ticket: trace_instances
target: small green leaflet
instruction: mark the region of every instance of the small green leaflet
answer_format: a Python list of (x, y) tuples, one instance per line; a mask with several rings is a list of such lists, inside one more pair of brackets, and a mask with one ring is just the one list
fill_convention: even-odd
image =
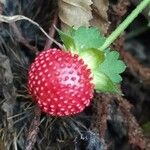
[(105, 41), (105, 39), (100, 33), (98, 29), (94, 27), (86, 28), (88, 27), (80, 27), (76, 30), (73, 29), (69, 31), (71, 32), (65, 33), (61, 32), (63, 31), (58, 30), (58, 31), (63, 42), (66, 48), (66, 49), (70, 49), (71, 51), (75, 51), (79, 52), (85, 49), (95, 48), (97, 49), (101, 47)]
[(120, 75), (120, 73), (124, 72), (126, 67), (123, 61), (119, 60), (118, 61), (119, 55), (120, 54), (116, 51), (112, 51), (108, 53), (107, 53), (105, 57), (105, 61), (104, 59), (103, 63), (100, 64), (100, 67), (99, 71), (102, 72), (107, 75), (110, 79), (111, 80), (115, 83), (120, 83), (118, 82), (122, 81), (122, 79)]
[(100, 48), (103, 44), (105, 42), (105, 38), (101, 35), (100, 34), (99, 30), (96, 28), (91, 28), (81, 27), (77, 29), (74, 33), (73, 38), (77, 49), (81, 50), (85, 49), (94, 48)]

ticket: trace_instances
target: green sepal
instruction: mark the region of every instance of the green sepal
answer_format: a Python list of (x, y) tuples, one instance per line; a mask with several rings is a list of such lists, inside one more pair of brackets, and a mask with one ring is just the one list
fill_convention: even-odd
[(75, 48), (75, 43), (73, 37), (72, 37), (68, 34), (65, 33), (58, 29), (57, 30), (58, 32), (61, 38), (61, 39), (63, 42), (66, 49), (67, 50), (73, 51), (77, 48)]
[(118, 83), (122, 81), (122, 79), (120, 75), (120, 73), (124, 72), (126, 67), (126, 66), (123, 61), (119, 60), (118, 61), (119, 55), (120, 54), (116, 51), (111, 51), (107, 53), (106, 52), (105, 60), (100, 65), (99, 71), (102, 72), (107, 75), (110, 79), (111, 80), (115, 83)]
[(121, 95), (121, 91), (119, 89), (116, 84), (115, 84), (110, 80), (108, 76), (103, 73), (98, 72), (94, 72), (93, 77), (93, 82), (95, 86), (95, 90), (100, 92), (104, 92), (117, 93)]
[(93, 70), (98, 69), (100, 64), (104, 61), (104, 52), (100, 51), (99, 50), (94, 48), (92, 48), (84, 50), (79, 53), (79, 56), (84, 60), (85, 64), (87, 64), (91, 70)]

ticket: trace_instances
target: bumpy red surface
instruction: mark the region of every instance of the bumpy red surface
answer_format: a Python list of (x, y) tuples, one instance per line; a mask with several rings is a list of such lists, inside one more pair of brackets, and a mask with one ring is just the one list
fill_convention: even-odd
[(93, 92), (94, 88), (93, 84), (91, 82), (92, 78), (91, 77), (91, 73), (90, 69), (88, 69), (87, 65), (85, 65), (82, 59), (80, 59), (78, 55), (56, 49), (50, 49), (40, 53), (32, 64), (30, 70), (29, 68), (28, 85), (29, 92), (33, 98), (37, 103), (41, 109), (42, 111), (54, 116), (66, 116), (75, 114), (80, 112), (84, 110), (87, 105), (88, 107), (93, 96)]

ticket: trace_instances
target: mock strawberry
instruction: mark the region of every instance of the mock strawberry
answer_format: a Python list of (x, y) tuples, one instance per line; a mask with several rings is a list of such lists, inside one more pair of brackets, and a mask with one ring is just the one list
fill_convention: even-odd
[(37, 56), (35, 60), (32, 64), (29, 70), (28, 85), (29, 92), (35, 101), (39, 106), (43, 112), (47, 113), (54, 116), (67, 116), (79, 113), (85, 109), (85, 107), (89, 105), (92, 99), (94, 89), (97, 92), (103, 92), (116, 93), (121, 94), (121, 92), (118, 88), (118, 84), (122, 79), (120, 75), (125, 69), (125, 65), (119, 58), (119, 53), (110, 49), (102, 50), (103, 44), (105, 42), (105, 38), (101, 35), (97, 29), (92, 27), (90, 28), (83, 27), (79, 27), (78, 29), (71, 28), (65, 33), (59, 30), (58, 31), (63, 42), (65, 50), (54, 49), (50, 49), (42, 52)]
[(92, 75), (91, 71), (81, 58), (76, 54), (72, 54), (71, 52), (62, 51), (58, 49), (50, 49), (40, 53), (32, 64), (30, 70), (29, 68), (28, 87), (29, 91), (34, 100), (35, 100), (43, 112), (47, 113), (54, 116), (66, 116), (75, 114), (80, 112), (84, 110), (90, 103), (92, 99), (93, 95), (94, 86), (92, 82)]

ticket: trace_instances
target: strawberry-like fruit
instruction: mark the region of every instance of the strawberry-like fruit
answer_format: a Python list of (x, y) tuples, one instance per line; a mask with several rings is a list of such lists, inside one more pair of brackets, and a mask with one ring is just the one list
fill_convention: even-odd
[(67, 116), (75, 114), (80, 112), (84, 110), (89, 105), (93, 95), (94, 86), (92, 82), (92, 76), (91, 71), (81, 58), (76, 54), (72, 54), (71, 52), (62, 51), (58, 49), (50, 49), (40, 53), (32, 64), (30, 70), (29, 68), (28, 87), (29, 91), (31, 95), (37, 104), (38, 104), (42, 111), (54, 116)]

